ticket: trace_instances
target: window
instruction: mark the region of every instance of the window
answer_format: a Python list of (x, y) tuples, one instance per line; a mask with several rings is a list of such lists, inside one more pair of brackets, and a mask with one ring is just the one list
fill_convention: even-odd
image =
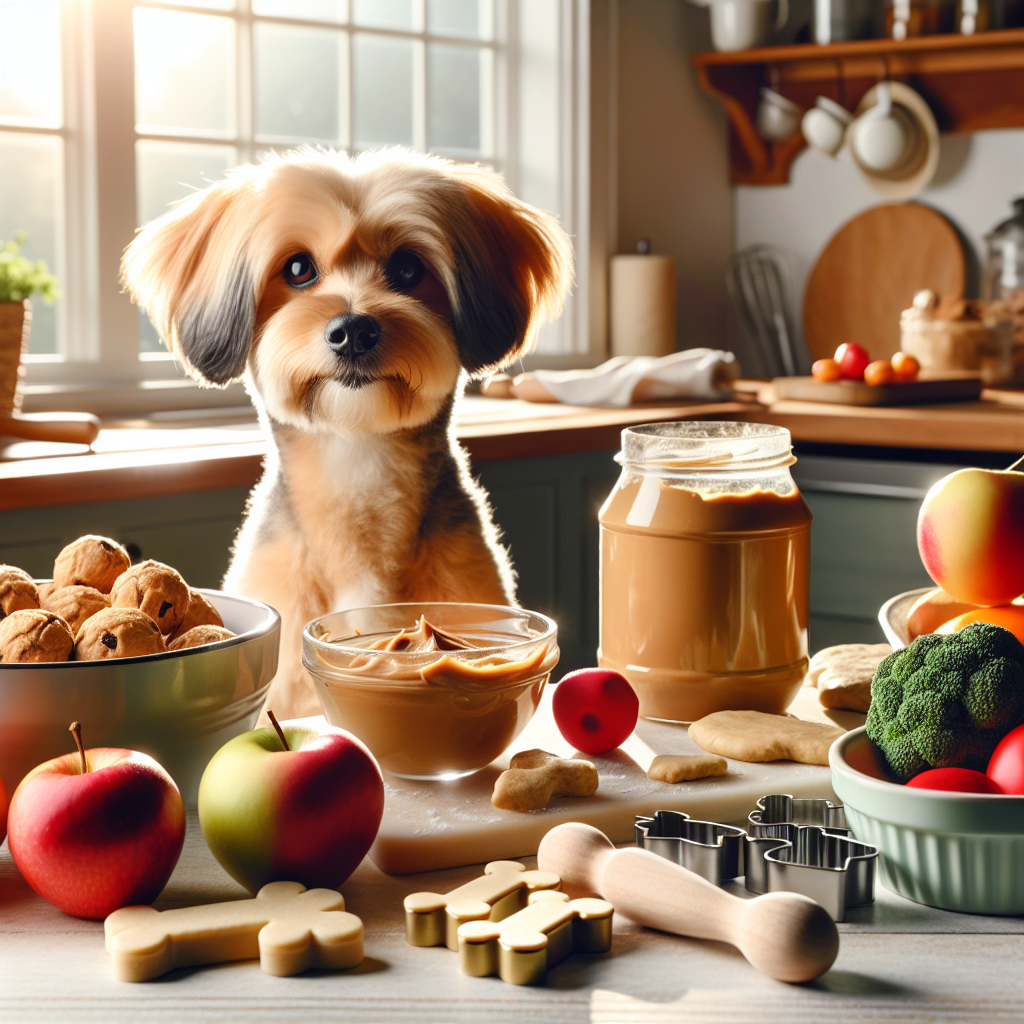
[[(577, 24), (586, 0), (194, 0), (190, 3), (68, 0), (0, 0), (0, 238), (27, 231), (26, 254), (47, 259), (61, 281), (61, 298), (53, 308), (35, 303), (26, 408), (69, 407), (68, 391), (78, 392), (76, 406), (107, 410), (240, 401), (200, 392), (185, 381), (148, 322), (118, 290), (118, 257), (137, 226), (159, 215), (189, 191), (220, 179), (228, 168), (304, 142), (352, 151), (396, 143), (496, 167), (524, 199), (557, 213), (572, 232), (579, 165), (575, 132)], [(570, 312), (542, 338), (542, 348), (554, 353), (587, 350), (585, 334)]]

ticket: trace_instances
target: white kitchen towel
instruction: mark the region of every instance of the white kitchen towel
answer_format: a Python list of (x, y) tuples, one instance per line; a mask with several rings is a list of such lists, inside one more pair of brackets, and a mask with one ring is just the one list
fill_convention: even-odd
[(707, 399), (716, 400), (728, 398), (731, 392), (730, 383), (739, 376), (739, 366), (732, 352), (704, 348), (694, 348), (662, 357), (648, 356), (621, 356), (610, 359), (593, 369), (564, 371), (534, 370), (534, 378), (561, 403), (584, 406), (595, 405), (627, 407), (634, 401), (634, 394), (642, 382), (637, 400)]

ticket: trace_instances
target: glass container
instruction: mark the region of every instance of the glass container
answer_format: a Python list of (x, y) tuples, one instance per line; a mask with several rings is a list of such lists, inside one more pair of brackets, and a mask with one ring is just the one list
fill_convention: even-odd
[(1019, 297), (1024, 289), (1024, 197), (1013, 200), (1014, 215), (997, 225), (986, 237), (987, 254), (984, 278), (984, 298), (990, 301), (1011, 300)]

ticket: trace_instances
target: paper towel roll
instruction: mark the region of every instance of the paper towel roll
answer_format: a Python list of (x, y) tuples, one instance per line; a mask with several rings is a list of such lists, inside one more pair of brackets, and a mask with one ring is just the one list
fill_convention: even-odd
[(676, 351), (676, 262), (667, 256), (628, 254), (611, 256), (610, 265), (610, 337), (611, 355), (641, 355), (664, 356)]

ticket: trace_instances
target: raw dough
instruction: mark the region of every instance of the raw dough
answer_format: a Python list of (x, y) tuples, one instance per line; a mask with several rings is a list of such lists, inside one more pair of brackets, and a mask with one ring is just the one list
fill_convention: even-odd
[(674, 783), (724, 775), (729, 770), (725, 758), (713, 755), (656, 755), (646, 773), (650, 779), (667, 783)]
[(167, 638), (169, 646), (185, 633), (197, 626), (223, 626), (223, 620), (216, 608), (208, 598), (195, 588), (189, 587), (189, 594), (190, 598), (188, 607), (181, 621), (174, 631)]
[(58, 587), (80, 585), (92, 587), (104, 593), (109, 593), (116, 579), (130, 567), (131, 561), (125, 549), (118, 543), (110, 538), (94, 535), (84, 535), (63, 548), (55, 560), (53, 578)]
[(40, 606), (38, 589), (30, 576), (22, 569), (7, 565), (0, 565), (0, 620), (15, 611), (37, 608)]
[(92, 587), (73, 585), (68, 587), (49, 589), (45, 594), (40, 591), (40, 606), (59, 615), (68, 623), (75, 635), (86, 620), (94, 614), (110, 605), (109, 596)]
[(495, 807), (516, 811), (538, 810), (546, 807), (554, 796), (591, 796), (597, 791), (599, 779), (596, 767), (589, 761), (574, 758), (564, 759), (543, 750), (533, 749), (515, 754), (510, 761), (510, 769), (502, 773), (496, 780), (491, 802)]
[(69, 661), (74, 647), (74, 638), (70, 627), (60, 616), (52, 612), (36, 608), (14, 611), (0, 622), (0, 661), (7, 663), (29, 663)]
[(235, 637), (236, 634), (222, 626), (206, 625), (200, 625), (177, 635), (177, 639), (168, 644), (168, 650), (180, 650), (202, 646), (215, 643)]
[(811, 659), (805, 685), (818, 688), (820, 704), (825, 708), (850, 710), (867, 713), (871, 699), (870, 688), (874, 673), (880, 662), (892, 652), (891, 645), (884, 644), (850, 644), (831, 647), (820, 650)]
[(76, 660), (93, 660), (132, 657), (162, 653), (166, 648), (158, 626), (146, 613), (134, 608), (115, 608), (111, 607), (98, 612), (85, 621), (76, 637)]
[(116, 608), (129, 608), (140, 609), (157, 623), (162, 634), (170, 634), (177, 628), (187, 613), (190, 601), (190, 589), (178, 572), (171, 567), (154, 560), (148, 560), (131, 567), (117, 579), (111, 591), (111, 607)]
[(843, 735), (845, 730), (786, 716), (773, 715), (755, 711), (722, 711), (711, 714), (689, 726), (689, 736), (701, 747), (710, 752), (734, 759), (749, 762), (761, 762), (779, 760), (793, 760), (809, 764), (828, 765), (828, 750), (834, 740)]

